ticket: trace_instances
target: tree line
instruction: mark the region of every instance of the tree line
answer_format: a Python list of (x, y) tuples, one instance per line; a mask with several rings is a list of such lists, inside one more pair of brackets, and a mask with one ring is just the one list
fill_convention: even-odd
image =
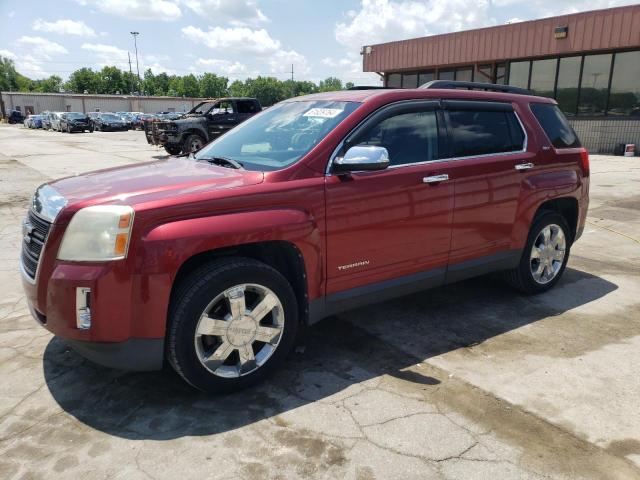
[(341, 79), (330, 77), (317, 83), (309, 81), (281, 80), (274, 77), (262, 76), (229, 82), (229, 78), (211, 73), (181, 75), (171, 75), (164, 73), (154, 74), (149, 68), (139, 81), (136, 75), (113, 66), (105, 66), (101, 69), (81, 68), (71, 73), (66, 83), (61, 77), (54, 75), (44, 79), (32, 80), (16, 71), (14, 63), (11, 59), (0, 57), (0, 90), (5, 91), (14, 91), (56, 93), (63, 92), (97, 94), (128, 94), (132, 93), (155, 96), (194, 97), (216, 98), (226, 96), (244, 96), (257, 98), (263, 105), (268, 106), (290, 97), (312, 93), (339, 90), (354, 86), (351, 82), (342, 83)]

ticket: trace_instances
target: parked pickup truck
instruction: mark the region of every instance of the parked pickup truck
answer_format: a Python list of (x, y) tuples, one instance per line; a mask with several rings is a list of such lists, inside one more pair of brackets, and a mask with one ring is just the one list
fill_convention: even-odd
[(60, 179), (37, 188), (24, 223), (21, 268), (28, 305), (37, 321), (89, 359), (108, 366), (132, 370), (159, 370), (166, 361), (192, 386), (207, 391), (225, 391), (254, 384), (283, 362), (302, 328), (328, 315), (498, 270), (510, 285), (527, 294), (543, 293), (561, 280), (573, 243), (582, 235), (588, 206), (589, 158), (555, 101), (509, 87), (481, 84), (475, 87), (493, 91), (462, 90), (457, 83), (435, 81), (420, 89), (340, 91), (299, 97), (279, 103), (193, 154)]
[(197, 151), (206, 144), (262, 110), (259, 100), (252, 98), (242, 98), (234, 97), (207, 101), (202, 102), (180, 118), (172, 120), (159, 120), (144, 123), (146, 138), (149, 144), (163, 146), (167, 152), (172, 155)]

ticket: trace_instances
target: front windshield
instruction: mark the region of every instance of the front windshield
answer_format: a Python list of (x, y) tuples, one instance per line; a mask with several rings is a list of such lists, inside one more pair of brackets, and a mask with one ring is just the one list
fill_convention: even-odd
[(82, 119), (86, 117), (84, 114), (76, 112), (71, 112), (67, 114), (67, 118), (72, 119)]
[(103, 120), (112, 121), (118, 121), (122, 120), (117, 116), (113, 114), (102, 114), (101, 117)]
[(236, 127), (202, 149), (195, 154), (196, 160), (204, 160), (219, 157), (226, 157), (241, 163), (245, 169), (265, 171), (282, 169), (296, 162), (316, 145), (345, 118), (361, 104), (354, 102), (322, 101), (292, 101), (275, 105)]

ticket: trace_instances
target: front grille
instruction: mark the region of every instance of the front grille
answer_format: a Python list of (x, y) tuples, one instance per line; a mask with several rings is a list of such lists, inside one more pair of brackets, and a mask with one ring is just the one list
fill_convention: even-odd
[(46, 241), (51, 225), (49, 222), (39, 217), (30, 210), (29, 211), (25, 223), (23, 231), (23, 238), (21, 259), (23, 268), (28, 276), (32, 279), (35, 279), (38, 266), (43, 247)]

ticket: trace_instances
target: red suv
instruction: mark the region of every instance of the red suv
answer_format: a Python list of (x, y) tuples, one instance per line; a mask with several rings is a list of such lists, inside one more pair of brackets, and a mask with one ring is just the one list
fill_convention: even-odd
[(86, 357), (104, 365), (133, 370), (160, 369), (166, 359), (189, 384), (205, 391), (224, 391), (253, 384), (283, 362), (300, 328), (333, 313), (494, 271), (503, 271), (507, 281), (525, 293), (542, 293), (558, 282), (567, 264), (570, 248), (583, 232), (588, 203), (589, 175), (588, 155), (554, 101), (504, 86), (434, 82), (420, 89), (340, 91), (293, 98), (265, 110), (188, 157), (173, 158), (75, 176), (45, 184), (36, 191), (24, 225), (21, 264), (23, 282), (32, 313), (41, 324)]

